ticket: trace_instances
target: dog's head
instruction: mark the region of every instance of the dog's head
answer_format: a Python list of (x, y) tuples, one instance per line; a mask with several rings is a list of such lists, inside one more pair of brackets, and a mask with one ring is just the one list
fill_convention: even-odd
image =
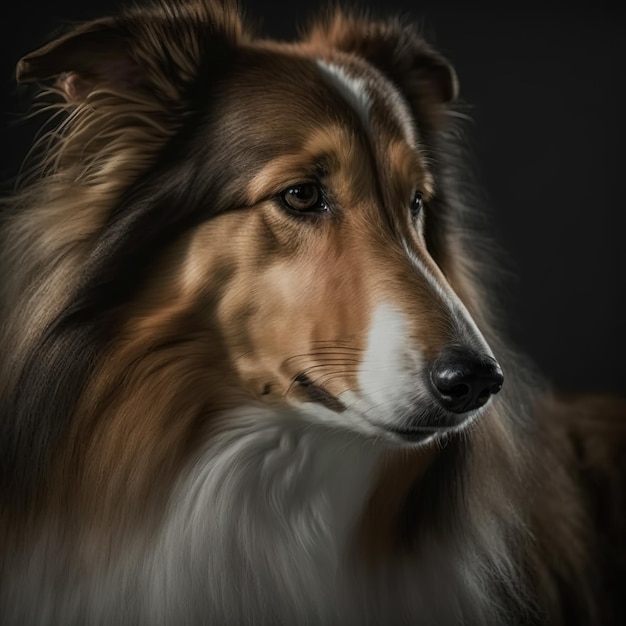
[[(177, 387), (227, 409), (248, 403), (271, 406), (278, 417), (322, 421), (386, 440), (419, 443), (468, 423), (500, 388), (503, 376), (487, 343), (453, 285), (445, 260), (456, 253), (445, 210), (436, 137), (447, 122), (447, 108), (458, 92), (454, 70), (409, 27), (333, 14), (297, 43), (278, 43), (252, 37), (241, 25), (234, 9), (198, 2), (138, 11), (84, 25), (21, 60), (17, 77), (23, 81), (53, 79), (71, 114), (68, 134), (56, 155), (58, 168), (71, 173), (76, 194), (105, 179), (126, 181), (111, 193), (109, 210), (84, 219), (72, 232), (90, 245), (62, 318), (92, 328), (107, 325), (106, 355), (97, 365), (104, 371), (117, 359), (131, 381), (120, 386), (131, 395), (133, 371), (159, 381), (158, 387)], [(165, 377), (159, 362), (172, 368)]]

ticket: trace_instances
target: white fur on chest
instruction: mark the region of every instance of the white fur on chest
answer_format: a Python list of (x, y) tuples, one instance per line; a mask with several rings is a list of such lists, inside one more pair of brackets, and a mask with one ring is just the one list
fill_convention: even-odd
[(154, 553), (148, 601), (151, 624), (181, 623), (181, 616), (186, 616), (188, 624), (339, 624), (346, 609), (342, 604), (349, 596), (351, 537), (368, 494), (378, 453), (372, 444), (352, 434), (301, 424), (281, 424), (259, 429), (260, 418), (228, 432), (197, 458), (174, 498), (165, 528)]
[(356, 554), (355, 532), (375, 480), (380, 454), (377, 443), (335, 428), (308, 425), (286, 416), (284, 421), (259, 427), (267, 416), (247, 414), (240, 416), (240, 428), (232, 428), (198, 457), (174, 496), (163, 532), (145, 566), (142, 618), (152, 626), (175, 624), (235, 626), (344, 626), (429, 624), (442, 626), (498, 624), (496, 596), (492, 594), (492, 580), (512, 576), (499, 527), (488, 524), (479, 529), (467, 518), (466, 534), (454, 537), (431, 531), (418, 552), (394, 557), (372, 572)]

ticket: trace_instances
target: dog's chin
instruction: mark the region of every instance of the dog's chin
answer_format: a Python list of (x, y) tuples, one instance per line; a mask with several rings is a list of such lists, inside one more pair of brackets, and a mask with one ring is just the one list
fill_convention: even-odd
[(344, 397), (340, 399), (349, 407), (339, 413), (319, 402), (298, 403), (295, 413), (308, 427), (315, 425), (336, 432), (338, 430), (350, 433), (365, 441), (375, 442), (404, 447), (417, 447), (444, 440), (449, 437), (463, 432), (488, 409), (490, 401), (481, 407), (464, 413), (454, 413), (446, 410), (435, 402), (424, 401), (413, 404), (411, 408), (395, 409), (392, 415), (381, 413), (373, 416), (371, 410), (356, 409), (348, 405), (355, 402)]
[(397, 428), (389, 426), (384, 427), (384, 438), (395, 443), (407, 445), (421, 445), (429, 443), (438, 438), (445, 437), (454, 430), (450, 429), (440, 428), (436, 429), (432, 428)]
[(485, 412), (487, 405), (478, 409), (461, 414), (450, 413), (438, 408), (432, 408), (427, 412), (421, 411), (411, 418), (396, 423), (374, 422), (368, 419), (368, 423), (378, 431), (377, 436), (387, 441), (402, 445), (416, 446), (425, 445), (464, 431), (481, 415)]

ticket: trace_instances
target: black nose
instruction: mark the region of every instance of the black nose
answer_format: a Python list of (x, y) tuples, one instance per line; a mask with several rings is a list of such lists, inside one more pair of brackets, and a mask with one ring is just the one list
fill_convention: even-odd
[(482, 355), (467, 349), (455, 347), (444, 349), (431, 366), (430, 376), (434, 394), (441, 405), (449, 411), (456, 413), (464, 413), (478, 408), (484, 405), (491, 396), (499, 392), (503, 383), (503, 375), (498, 363), (490, 356)]

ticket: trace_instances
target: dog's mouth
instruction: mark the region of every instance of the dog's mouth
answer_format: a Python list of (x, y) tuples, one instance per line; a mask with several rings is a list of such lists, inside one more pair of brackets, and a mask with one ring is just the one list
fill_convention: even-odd
[(346, 410), (345, 405), (335, 396), (330, 393), (322, 386), (313, 382), (306, 373), (301, 373), (296, 376), (294, 380), (306, 396), (309, 401), (319, 404), (335, 412), (340, 413)]
[(408, 442), (417, 443), (423, 442), (437, 436), (450, 432), (453, 429), (444, 427), (425, 427), (399, 428), (388, 426), (380, 426), (388, 432), (399, 438)]
[[(480, 413), (485, 403), (479, 409), (460, 414), (447, 411), (437, 403), (429, 402), (427, 406), (415, 412), (410, 419), (406, 419), (397, 425), (376, 420), (368, 416), (366, 411), (360, 414), (360, 418), (367, 423), (370, 436), (374, 428), (376, 436), (398, 442), (417, 444), (457, 431), (470, 422)], [(322, 406), (336, 413), (342, 413), (347, 410), (346, 405), (322, 386), (316, 383), (305, 373), (300, 373), (293, 379), (308, 401)]]
[(364, 416), (365, 421), (379, 432), (381, 436), (396, 441), (418, 444), (435, 438), (439, 438), (463, 430), (484, 412), (486, 404), (480, 408), (461, 415), (447, 412), (437, 407), (430, 407), (421, 411), (412, 419), (399, 424), (384, 423), (368, 419)]
[(385, 424), (368, 420), (368, 424), (375, 427), (382, 437), (396, 441), (405, 442), (414, 444), (423, 443), (434, 438), (440, 437), (458, 430), (460, 425), (458, 422), (454, 423), (437, 425), (416, 425), (396, 426), (389, 424)]

